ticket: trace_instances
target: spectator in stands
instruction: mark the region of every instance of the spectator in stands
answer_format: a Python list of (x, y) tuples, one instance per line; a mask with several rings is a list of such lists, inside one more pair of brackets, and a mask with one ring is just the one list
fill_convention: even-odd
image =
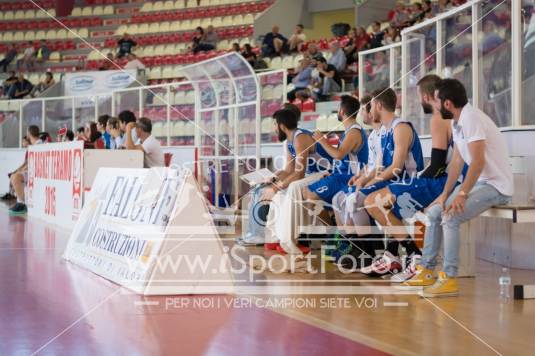
[(74, 134), (72, 130), (69, 130), (64, 127), (64, 128), (58, 130), (58, 137), (57, 135), (58, 142), (70, 142), (74, 141)]
[(307, 52), (306, 52), (311, 58), (315, 58), (314, 57), (321, 54), (319, 50), (318, 49), (317, 45), (314, 43), (309, 43), (307, 46)]
[(208, 27), (206, 33), (203, 28), (199, 26), (196, 29), (195, 34), (192, 40), (193, 41), (191, 49), (193, 53), (197, 53), (201, 51), (210, 51), (216, 49), (218, 39), (216, 34), (212, 26)]
[(27, 46), (23, 52), (23, 56), (17, 63), (17, 70), (21, 71), (21, 68), (23, 68), (27, 71), (29, 71), (33, 69), (34, 59), (35, 61), (34, 53), (35, 55), (35, 50), (32, 42), (30, 41), (29, 41)]
[(445, 12), (451, 9), (452, 7), (451, 1), (449, 0), (439, 0), (438, 3), (435, 3), (433, 10), (434, 13), (437, 14)]
[(93, 149), (104, 149), (105, 147), (104, 141), (101, 134), (97, 128), (97, 123), (93, 122), (87, 122), (84, 127), (84, 134), (81, 141), (84, 141), (84, 148)]
[(292, 80), (292, 83), (294, 87), (292, 91), (288, 91), (287, 96), (288, 101), (293, 102), (296, 98), (296, 93), (303, 90), (306, 90), (311, 82), (312, 76), (311, 76), (313, 68), (311, 59), (307, 54), (299, 63), (299, 65), (296, 69), (295, 75)]
[(370, 40), (369, 44), (371, 49), (380, 47), (382, 46), (382, 42), (384, 38), (384, 33), (381, 29), (381, 24), (377, 21), (376, 21), (372, 23), (372, 32), (370, 35)]
[(425, 18), (425, 14), (424, 9), (421, 3), (417, 2), (412, 4), (412, 6), (409, 19), (405, 22), (405, 26), (411, 26), (422, 21)]
[(345, 70), (347, 61), (346, 55), (344, 51), (340, 46), (340, 43), (337, 41), (335, 41), (330, 44), (330, 51), (332, 55), (328, 61), (328, 64), (330, 64), (334, 66), (338, 72), (342, 72)]
[(246, 44), (245, 43), (243, 52), (241, 54), (247, 61), (251, 66), (251, 67), (255, 68), (256, 63), (257, 59), (256, 55), (252, 49), (251, 45), (250, 44)]
[(401, 27), (407, 20), (408, 19), (407, 14), (405, 3), (402, 1), (397, 1), (395, 9), (389, 12), (388, 19), (392, 26), (397, 27)]
[(240, 53), (241, 51), (239, 43), (235, 42), (233, 42), (231, 47), (231, 51)]
[(36, 57), (36, 61), (39, 65), (43, 66), (46, 61), (48, 61), (51, 52), (49, 48), (47, 47), (46, 43), (47, 42), (43, 39), (40, 40), (40, 45), (35, 55)]
[(366, 48), (368, 45), (370, 39), (368, 35), (363, 27), (360, 27), (351, 29), (348, 35), (349, 36), (349, 40), (346, 45), (343, 49), (346, 55), (347, 65), (351, 64), (358, 61), (358, 52)]
[[(9, 209), (10, 214), (16, 215), (21, 214), (26, 214), (27, 210), (25, 202), (25, 193), (24, 191), (26, 186), (28, 166), (27, 168), (27, 161), (26, 159), (22, 166), (15, 171), (10, 174), (10, 182), (14, 189), (17, 200), (16, 204)], [(27, 134), (26, 136), (29, 141), (31, 145), (44, 143), (39, 138), (40, 133), (39, 131), (39, 127), (35, 125), (30, 125), (27, 130)]]
[(98, 117), (97, 122), (97, 129), (101, 134), (101, 136), (104, 142), (105, 149), (110, 149), (114, 148), (115, 143), (107, 129), (107, 125), (109, 118), (110, 120), (110, 116), (106, 114), (105, 114)]
[(18, 78), (15, 73), (14, 71), (11, 71), (8, 78), (6, 78), (3, 84), (3, 93), (6, 97), (7, 96), (12, 85), (13, 85), (17, 82)]
[(397, 29), (391, 26), (386, 30), (383, 41), (383, 45), (387, 45), (402, 41), (401, 40), (401, 37), (400, 37)]
[(84, 140), (85, 138), (85, 128), (82, 126), (76, 130), (76, 140)]
[[(135, 122), (129, 122), (126, 127), (126, 136), (125, 145), (127, 149), (136, 149), (144, 152), (144, 168), (161, 167), (165, 166), (164, 155), (159, 141), (151, 134), (152, 128), (151, 120), (147, 118), (140, 118)], [(135, 130), (139, 139), (138, 143), (135, 142), (132, 136), (133, 130)]]
[(18, 80), (12, 85), (11, 85), (9, 89), (8, 96), (11, 99), (21, 99), (28, 95), (29, 95), (33, 88), (33, 84), (26, 79), (25, 78), (23, 73), (21, 72), (18, 76)]
[(116, 69), (116, 66), (114, 60), (115, 60), (114, 56), (112, 52), (108, 52), (106, 57), (107, 58), (103, 60), (101, 65), (99, 68), (99, 70), (111, 70)]
[(203, 51), (206, 51), (215, 50), (219, 41), (219, 38), (217, 33), (212, 25), (209, 25), (206, 30), (204, 39), (201, 41), (201, 45), (204, 47)]
[(301, 24), (297, 24), (293, 35), (290, 37), (288, 41), (289, 47), (289, 51), (292, 52), (297, 51), (301, 51), (302, 47), (306, 40), (306, 36), (304, 32), (304, 26)]
[(127, 60), (129, 61), (125, 64), (124, 69), (129, 69), (142, 70), (146, 68), (144, 64), (139, 60), (135, 54), (131, 53), (127, 55)]
[(41, 132), (39, 135), (40, 140), (44, 143), (52, 143), (53, 141), (51, 136), (48, 132), (44, 131), (45, 132)]
[(340, 92), (342, 84), (340, 76), (335, 66), (331, 64), (328, 64), (325, 58), (322, 57), (317, 59), (317, 63), (316, 67), (319, 73), (319, 82), (315, 83), (315, 88), (312, 93), (317, 101), (327, 100), (333, 92)]
[(128, 54), (132, 52), (132, 48), (136, 46), (137, 44), (128, 33), (125, 32), (122, 38), (117, 42), (118, 46), (118, 52), (116, 58), (121, 58)]
[(0, 66), (2, 66), (3, 72), (7, 72), (7, 69), (9, 65), (16, 57), (18, 53), (14, 45), (15, 44), (10, 44), (7, 51), (4, 56), (4, 57), (0, 62)]
[(374, 58), (371, 72), (368, 76), (368, 80), (374, 82), (374, 89), (378, 89), (383, 87), (387, 87), (389, 84), (389, 68), (386, 61), (385, 52), (377, 52), (374, 54)]
[(50, 72), (46, 72), (45, 75), (45, 79), (43, 80), (39, 83), (32, 89), (31, 94), (33, 96), (35, 96), (45, 91), (49, 88), (56, 84), (52, 73)]
[(279, 33), (279, 27), (274, 25), (271, 32), (267, 33), (264, 37), (262, 44), (262, 57), (269, 57), (280, 56), (282, 53), (287, 52), (288, 46), (288, 40), (283, 35)]
[(118, 118), (113, 117), (109, 119), (107, 123), (106, 130), (110, 135), (113, 142), (110, 146), (111, 146), (112, 149), (119, 148), (116, 144), (118, 137), (119, 139), (122, 135), (120, 127), (120, 123)]
[[(125, 146), (126, 135), (125, 134), (127, 125), (132, 122), (135, 123), (136, 121), (136, 117), (133, 112), (127, 110), (123, 110), (118, 116), (121, 131), (121, 135), (116, 138), (116, 148), (124, 148)], [(135, 129), (131, 133), (134, 139), (134, 142), (137, 142), (137, 138)]]

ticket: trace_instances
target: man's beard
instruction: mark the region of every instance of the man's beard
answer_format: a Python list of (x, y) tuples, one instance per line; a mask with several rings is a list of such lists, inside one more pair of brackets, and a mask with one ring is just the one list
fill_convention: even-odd
[(373, 122), (376, 123), (381, 123), (381, 118), (380, 114), (376, 113), (373, 113), (372, 116)]
[(452, 112), (449, 111), (443, 107), (441, 107), (440, 111), (441, 115), (444, 120), (449, 120), (453, 119), (454, 116)]
[(431, 105), (427, 103), (422, 102), (421, 105), (424, 113), (427, 114), (431, 114), (433, 113), (433, 109), (432, 105)]
[(287, 135), (283, 131), (279, 129), (278, 134), (278, 138), (279, 142), (283, 142), (287, 139)]

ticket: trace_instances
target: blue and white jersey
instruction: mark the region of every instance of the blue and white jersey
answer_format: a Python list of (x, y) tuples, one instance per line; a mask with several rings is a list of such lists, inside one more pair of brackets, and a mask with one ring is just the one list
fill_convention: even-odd
[(335, 163), (335, 169), (334, 173), (346, 174), (357, 174), (368, 162), (369, 153), (368, 152), (368, 143), (365, 131), (359, 124), (355, 123), (345, 130), (345, 131), (340, 138), (338, 146), (339, 149), (349, 131), (353, 129), (359, 130), (361, 135), (361, 140), (362, 142), (360, 146), (354, 150), (348, 153), (342, 160)]
[[(308, 154), (308, 159), (306, 173), (314, 173), (322, 171), (327, 171), (332, 168), (333, 160), (332, 158), (319, 143), (315, 143), (311, 148)], [(297, 128), (294, 132), (293, 136), (291, 140), (287, 140), (287, 148), (290, 155), (294, 160), (296, 157), (296, 152), (295, 148), (294, 143), (295, 138), (299, 135), (304, 134), (308, 135), (312, 137), (312, 132), (301, 128)]]
[(413, 126), (410, 122), (403, 120), (399, 118), (395, 118), (392, 123), (391, 127), (389, 129), (385, 129), (383, 134), (381, 137), (382, 155), (382, 164), (385, 168), (392, 165), (395, 148), (394, 137), (394, 130), (398, 124), (403, 123), (410, 125), (413, 133), (412, 141), (409, 148), (409, 153), (404, 165), (404, 173), (414, 177), (415, 175), (424, 168), (424, 162), (421, 144), (417, 133)]
[(372, 170), (377, 166), (377, 162), (382, 162), (382, 158), (381, 137), (382, 135), (381, 130), (384, 130), (384, 127), (377, 129), (373, 129), (370, 133), (367, 140), (368, 152), (368, 159), (367, 168), (368, 172)]

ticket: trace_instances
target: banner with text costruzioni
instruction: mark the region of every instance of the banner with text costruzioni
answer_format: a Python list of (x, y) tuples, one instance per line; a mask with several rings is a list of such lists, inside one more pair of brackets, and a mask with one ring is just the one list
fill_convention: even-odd
[[(118, 284), (126, 287), (140, 294), (181, 294), (192, 293), (191, 277), (185, 285), (184, 271), (161, 267), (161, 261), (164, 257), (166, 262), (183, 259), (184, 247), (196, 244), (196, 249), (188, 250), (187, 254), (197, 254), (206, 251), (206, 234), (202, 236), (202, 242), (192, 233), (185, 245), (182, 238), (172, 238), (183, 234), (177, 232), (181, 226), (189, 225), (188, 215), (201, 216), (209, 219), (209, 226), (213, 227), (209, 214), (199, 205), (194, 204), (185, 196), (196, 183), (182, 172), (174, 169), (164, 168), (142, 169), (126, 169), (100, 168), (91, 191), (86, 197), (84, 207), (73, 231), (65, 252), (64, 258)], [(209, 230), (212, 245), (217, 247), (218, 255), (221, 250), (215, 228)]]
[(55, 143), (39, 145), (33, 145), (28, 148), (28, 162), (26, 199), (29, 215), (38, 217), (52, 223), (68, 226), (73, 226), (77, 219), (82, 207), (82, 197), (83, 177), (82, 173), (83, 165), (83, 141), (64, 143)]

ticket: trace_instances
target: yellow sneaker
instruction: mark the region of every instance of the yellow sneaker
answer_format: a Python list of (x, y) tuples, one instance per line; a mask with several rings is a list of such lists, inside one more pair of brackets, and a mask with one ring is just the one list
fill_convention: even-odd
[(438, 280), (431, 286), (425, 288), (421, 294), (424, 297), (430, 298), (439, 297), (458, 296), (458, 286), (456, 278), (452, 277), (448, 277), (445, 272), (439, 272)]
[(421, 265), (416, 265), (416, 274), (410, 279), (400, 284), (403, 286), (420, 287), (432, 286), (435, 283), (436, 279), (433, 275), (433, 271), (425, 268)]

